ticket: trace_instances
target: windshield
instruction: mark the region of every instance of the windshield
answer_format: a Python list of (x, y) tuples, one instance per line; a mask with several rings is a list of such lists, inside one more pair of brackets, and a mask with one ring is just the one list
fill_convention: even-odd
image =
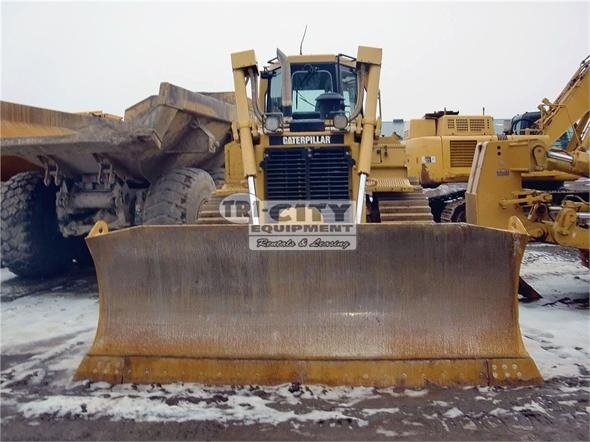
[(566, 150), (571, 139), (572, 139), (574, 130), (572, 129), (574, 128), (570, 128), (556, 140), (551, 147), (559, 149)]
[[(292, 113), (313, 112), (317, 111), (316, 100), (319, 96), (328, 92), (339, 92), (344, 98), (345, 113), (349, 114), (354, 107), (356, 100), (357, 87), (355, 71), (350, 67), (331, 63), (297, 64), (293, 63), (291, 67), (292, 99)], [(281, 102), (282, 90), (282, 72), (280, 68), (272, 72), (275, 74), (269, 79), (269, 86), (267, 98), (267, 112), (282, 112)]]
[(292, 77), (292, 94), (293, 112), (314, 112), (316, 109), (316, 100), (318, 96), (324, 93), (334, 91), (334, 81), (330, 72), (326, 70), (320, 70), (316, 67), (311, 65), (305, 65), (303, 70), (293, 72)]

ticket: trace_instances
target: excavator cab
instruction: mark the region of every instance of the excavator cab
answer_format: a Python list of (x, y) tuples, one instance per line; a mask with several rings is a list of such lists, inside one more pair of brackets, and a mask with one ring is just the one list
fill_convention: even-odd
[[(541, 132), (537, 125), (537, 124), (541, 118), (541, 112), (537, 111), (532, 112), (527, 112), (515, 115), (511, 120), (511, 125), (509, 130), (504, 131), (504, 135), (540, 135)], [(552, 147), (558, 149), (564, 150), (567, 149), (570, 142), (574, 136), (574, 128), (568, 128), (565, 132), (553, 141)]]
[[(540, 374), (523, 345), (518, 323), (517, 283), (526, 236), (512, 232), (460, 224), (435, 225), (421, 189), (408, 180), (403, 147), (395, 137), (381, 137), (378, 110), (381, 49), (360, 46), (356, 58), (339, 55), (279, 55), (260, 72), (253, 50), (231, 54), (237, 115), (233, 124), (233, 140), (225, 145), (225, 184), (201, 207), (196, 225), (144, 226), (111, 232), (100, 224), (86, 239), (96, 265), (100, 296), (100, 316), (95, 341), (77, 371), (76, 378), (120, 382), (155, 382), (188, 381), (219, 384), (272, 384), (293, 382), (341, 385), (402, 386), (473, 384), (527, 384), (541, 382)], [(269, 204), (286, 203), (286, 207), (319, 210), (323, 207), (338, 207), (340, 202), (350, 202), (353, 212), (344, 222), (355, 239), (355, 247), (335, 248), (341, 234), (326, 216), (313, 223), (288, 219), (270, 226), (265, 219)], [(246, 224), (237, 224), (223, 210), (241, 197), (248, 207)], [(251, 237), (267, 234), (261, 243)], [(282, 242), (269, 237), (278, 231)], [(279, 244), (268, 248), (257, 244)]]

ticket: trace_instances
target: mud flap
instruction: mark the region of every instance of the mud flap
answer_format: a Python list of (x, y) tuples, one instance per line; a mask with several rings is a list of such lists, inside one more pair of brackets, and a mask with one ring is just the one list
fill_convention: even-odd
[(87, 238), (95, 262), (100, 292), (100, 315), (95, 342), (78, 369), (75, 378), (138, 383), (185, 381), (219, 384), (273, 384), (289, 382), (382, 386), (418, 386), (426, 384), (529, 384), (543, 381), (525, 348), (519, 331), (517, 293), (519, 269), (526, 240), (521, 234), (463, 224), (359, 225), (356, 251), (250, 251), (247, 226), (142, 226)]

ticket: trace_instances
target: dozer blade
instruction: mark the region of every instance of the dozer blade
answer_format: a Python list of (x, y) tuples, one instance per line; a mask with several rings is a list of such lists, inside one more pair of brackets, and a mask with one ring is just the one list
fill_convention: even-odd
[(356, 251), (249, 251), (247, 226), (141, 226), (87, 238), (97, 271), (100, 295), (100, 316), (94, 344), (76, 372), (77, 379), (143, 383), (185, 381), (213, 384), (272, 384), (294, 382), (334, 385), (401, 386), (468, 384), (526, 384), (542, 382), (541, 376), (523, 345), (518, 322), (517, 292), (519, 268), (526, 240), (521, 234), (463, 224), (433, 225), (427, 224), (389, 225), (359, 225)]

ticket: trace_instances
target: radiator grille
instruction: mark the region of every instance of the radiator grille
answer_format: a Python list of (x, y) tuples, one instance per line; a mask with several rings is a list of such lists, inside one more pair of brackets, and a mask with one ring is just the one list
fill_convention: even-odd
[(456, 126), (456, 130), (459, 132), (465, 132), (469, 131), (469, 123), (468, 119), (463, 118), (459, 118), (455, 120)]
[(470, 118), (470, 130), (473, 131), (485, 131), (483, 130), (486, 129), (485, 121), (487, 120), (478, 118), (476, 119), (472, 118), (471, 120)]
[(350, 198), (350, 172), (352, 161), (349, 148), (289, 148), (287, 149), (267, 149), (262, 166), (265, 172), (265, 194), (267, 200), (317, 200), (321, 199), (330, 200), (338, 199), (342, 200)]
[(451, 167), (471, 167), (474, 154), (477, 143), (477, 140), (450, 140), (450, 157)]
[(460, 132), (479, 132), (479, 133), (491, 130), (490, 123), (490, 119), (484, 118), (449, 118), (447, 121), (447, 129), (451, 131)]

